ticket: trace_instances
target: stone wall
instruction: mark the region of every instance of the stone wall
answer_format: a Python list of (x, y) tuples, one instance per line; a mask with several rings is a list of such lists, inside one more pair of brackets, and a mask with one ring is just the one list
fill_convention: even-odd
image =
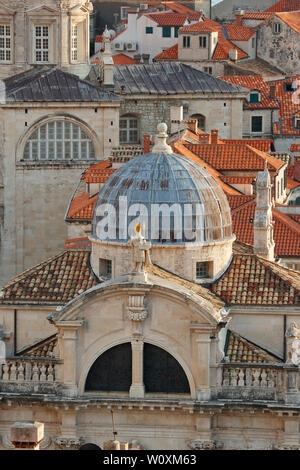
[(66, 106), (62, 104), (55, 107), (45, 107), (32, 105), (27, 108), (22, 105), (18, 105), (14, 108), (7, 107), (2, 109), (2, 134), (0, 138), (0, 161), (4, 168), (4, 226), (1, 244), (0, 285), (2, 285), (18, 273), (60, 252), (68, 235), (64, 218), (69, 202), (82, 173), (94, 161), (70, 162), (61, 163), (49, 162), (22, 162), (24, 144), (33, 127), (45, 120), (59, 118), (70, 119), (79, 125), (83, 125), (93, 141), (97, 160), (108, 159), (112, 147), (118, 144), (119, 135), (118, 130), (119, 111), (117, 107), (92, 104)]
[(220, 95), (214, 94), (208, 95), (193, 94), (195, 95), (179, 95), (176, 97), (167, 97), (147, 95), (143, 96), (138, 95), (130, 96), (124, 96), (125, 100), (121, 106), (120, 115), (129, 114), (135, 115), (139, 118), (140, 143), (142, 143), (144, 134), (156, 135), (157, 131), (157, 124), (160, 122), (166, 122), (170, 130), (170, 108), (183, 105), (184, 113), (184, 118), (190, 117), (194, 114), (203, 114), (206, 118), (206, 131), (209, 132), (214, 129), (218, 129), (220, 138), (242, 139), (243, 101), (243, 97), (234, 97), (231, 95)]
[[(284, 72), (290, 74), (295, 74), (300, 73), (300, 45), (299, 34), (290, 27), (278, 17), (273, 16), (270, 20), (261, 24), (258, 30), (257, 51), (258, 56)], [(280, 24), (281, 33), (273, 33), (273, 26), (274, 22)]]

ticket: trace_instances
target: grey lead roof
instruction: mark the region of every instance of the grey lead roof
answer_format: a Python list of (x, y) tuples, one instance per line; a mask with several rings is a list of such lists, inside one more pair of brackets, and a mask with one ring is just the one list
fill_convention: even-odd
[(113, 101), (120, 101), (120, 98), (114, 94), (90, 83), (80, 79), (75, 75), (64, 72), (58, 68), (38, 67), (4, 80), (5, 92), (5, 101), (8, 102), (90, 102)]
[(115, 66), (114, 73), (115, 89), (115, 93), (134, 94), (160, 94), (164, 95), (186, 93), (242, 93), (246, 91), (243, 88), (229, 83), (198, 70), (190, 66), (176, 62), (170, 63), (141, 64), (131, 65), (125, 65)]

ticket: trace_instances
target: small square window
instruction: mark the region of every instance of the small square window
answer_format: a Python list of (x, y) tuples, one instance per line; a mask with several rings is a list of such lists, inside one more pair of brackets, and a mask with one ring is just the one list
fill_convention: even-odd
[(109, 278), (107, 279), (111, 279), (112, 275), (112, 260), (104, 259), (99, 259), (99, 276)]
[(153, 34), (153, 27), (146, 27), (146, 34)]
[(171, 36), (171, 27), (163, 27), (162, 30), (162, 37), (166, 38), (170, 38)]
[(198, 279), (202, 279), (209, 278), (209, 263), (207, 262), (197, 262), (196, 265), (196, 278)]

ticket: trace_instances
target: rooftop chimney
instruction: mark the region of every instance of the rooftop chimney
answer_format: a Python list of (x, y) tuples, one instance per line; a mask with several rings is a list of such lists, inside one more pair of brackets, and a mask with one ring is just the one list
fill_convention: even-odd
[(219, 131), (217, 130), (212, 130), (211, 133), (211, 144), (213, 145), (217, 145), (219, 140)]
[(267, 162), (264, 170), (258, 173), (256, 188), (256, 206), (254, 220), (254, 253), (263, 257), (271, 261), (274, 261), (274, 248), (275, 246), (273, 238), (273, 228), (272, 209), (271, 190), (272, 186), (269, 172), (267, 168)]
[(238, 53), (237, 49), (230, 49), (229, 52), (229, 59), (232, 61), (237, 61), (238, 59)]

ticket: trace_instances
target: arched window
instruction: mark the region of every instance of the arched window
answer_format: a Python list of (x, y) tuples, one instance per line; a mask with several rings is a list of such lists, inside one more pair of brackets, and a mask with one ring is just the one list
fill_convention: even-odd
[(145, 391), (149, 393), (190, 394), (190, 387), (185, 372), (177, 360), (166, 351), (158, 347), (148, 343), (144, 343), (144, 377)]
[(83, 128), (72, 122), (63, 119), (59, 120), (51, 121), (41, 125), (31, 134), (26, 143), (23, 158), (26, 161), (33, 161), (40, 160), (44, 161), (67, 160), (95, 160), (95, 151), (93, 143), (91, 139), (83, 129)]
[(124, 343), (110, 349), (105, 352), (95, 361), (90, 370), (86, 382), (85, 391), (96, 391), (129, 392), (132, 380), (131, 381), (132, 373), (132, 364), (131, 343)]
[(137, 117), (133, 115), (128, 114), (123, 116), (120, 119), (120, 143), (123, 144), (135, 144), (139, 143), (139, 132), (138, 119)]
[(206, 120), (205, 116), (204, 116), (200, 114), (193, 114), (190, 118), (199, 120), (198, 121), (198, 128), (204, 131), (205, 131), (206, 124)]

